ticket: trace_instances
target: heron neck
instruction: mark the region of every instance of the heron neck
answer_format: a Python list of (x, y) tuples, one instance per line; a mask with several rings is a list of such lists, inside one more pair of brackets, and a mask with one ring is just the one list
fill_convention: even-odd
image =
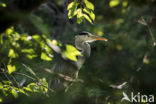
[(87, 43), (86, 42), (82, 43), (83, 45), (82, 44), (83, 48), (82, 53), (84, 57), (88, 58), (90, 56), (91, 50), (90, 45)]
[(78, 43), (76, 40), (75, 44), (77, 49), (81, 50), (82, 51), (82, 55), (86, 58), (88, 58), (90, 56), (91, 50), (90, 45), (86, 42), (82, 42), (84, 41), (80, 42), (80, 40)]
[(82, 56), (79, 56), (77, 60), (77, 66), (79, 70), (85, 61), (85, 59), (89, 57), (91, 52), (91, 49), (89, 44), (85, 42), (77, 42), (76, 40), (75, 44), (76, 48), (82, 51)]

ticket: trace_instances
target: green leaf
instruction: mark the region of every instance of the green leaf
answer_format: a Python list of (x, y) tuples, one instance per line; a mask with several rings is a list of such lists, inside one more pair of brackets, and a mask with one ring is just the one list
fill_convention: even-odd
[(84, 7), (83, 11), (88, 14), (90, 14), (90, 10), (85, 7)]
[(17, 90), (21, 93), (26, 94), (26, 92), (22, 89)]
[(86, 8), (84, 8), (83, 11), (88, 14), (93, 21), (95, 20), (95, 14), (93, 12)]
[(87, 8), (92, 9), (90, 10), (94, 10), (94, 6), (90, 1), (86, 0), (84, 0), (85, 3)]
[(16, 66), (14, 65), (9, 64), (7, 65), (8, 71), (9, 75), (10, 74), (15, 71), (16, 71)]
[(95, 19), (95, 15), (92, 11), (89, 15), (94, 22)]
[(84, 18), (90, 22), (91, 24), (92, 22), (92, 20), (90, 19), (88, 15), (84, 14), (83, 13)]
[(120, 1), (118, 0), (111, 0), (109, 3), (110, 8), (111, 7), (114, 7), (118, 5), (119, 5)]
[(12, 89), (11, 91), (12, 95), (16, 98), (18, 97), (18, 95), (15, 89)]
[(2, 104), (3, 100), (0, 96), (0, 104), (1, 102)]
[(76, 15), (76, 10), (78, 3), (77, 5), (77, 0), (75, 0), (75, 1), (70, 3), (67, 8), (68, 10), (68, 18), (70, 19)]
[(9, 52), (8, 57), (15, 58), (17, 57), (17, 55), (13, 49), (10, 49)]
[(5, 7), (6, 7), (8, 6), (4, 3), (0, 2), (0, 6)]
[(53, 59), (49, 57), (46, 53), (42, 52), (41, 55), (41, 59), (47, 61), (51, 61)]
[(66, 45), (66, 51), (63, 52), (64, 56), (73, 61), (77, 61), (77, 60), (76, 56), (80, 55), (81, 57), (81, 54), (74, 46), (70, 45)]
[(77, 9), (77, 23), (80, 24), (83, 20), (84, 18), (83, 13), (81, 8)]
[(41, 40), (41, 37), (38, 35), (34, 35), (33, 34), (32, 39), (39, 41)]
[(32, 89), (29, 87), (23, 87), (24, 90), (32, 92)]
[(77, 18), (77, 22), (78, 24), (82, 23), (83, 19), (83, 17), (79, 18)]
[(31, 53), (29, 54), (35, 53), (34, 49), (22, 49), (21, 52), (26, 53)]
[(128, 1), (123, 1), (122, 4), (123, 7), (127, 7), (128, 3)]
[(67, 10), (72, 9), (72, 7), (73, 7), (75, 2), (72, 2), (68, 5)]
[(6, 34), (9, 35), (13, 33), (14, 31), (14, 27), (11, 27), (6, 30)]

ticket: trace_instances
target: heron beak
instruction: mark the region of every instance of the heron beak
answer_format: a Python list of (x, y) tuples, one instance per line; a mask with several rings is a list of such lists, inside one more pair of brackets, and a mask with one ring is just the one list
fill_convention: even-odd
[(99, 36), (93, 35), (92, 38), (96, 40), (98, 40), (105, 41), (105, 42), (109, 40), (105, 38)]

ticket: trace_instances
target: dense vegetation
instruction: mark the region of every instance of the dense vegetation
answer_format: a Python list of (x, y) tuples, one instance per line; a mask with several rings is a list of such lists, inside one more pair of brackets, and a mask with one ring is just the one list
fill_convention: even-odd
[[(123, 96), (123, 92), (127, 93), (129, 96), (132, 91), (136, 94), (139, 92), (144, 95), (156, 95), (156, 77), (155, 79), (156, 71), (156, 39), (155, 41), (156, 33), (156, 0), (134, 0), (136, 1), (128, 0), (0, 0), (0, 103), (5, 104), (52, 104), (85, 104), (129, 104), (130, 102), (126, 101), (120, 102)], [(61, 51), (61, 55), (72, 61), (77, 61), (76, 56), (80, 54), (74, 46), (74, 38), (80, 31), (87, 31), (100, 36), (105, 37), (110, 41), (106, 42), (96, 42), (91, 44), (92, 50), (91, 55), (80, 69), (78, 80), (68, 79), (64, 76), (64, 78), (73, 83), (66, 93), (62, 91), (55, 91), (51, 88), (48, 87), (49, 81), (49, 76), (58, 77), (61, 76), (50, 71), (60, 55), (57, 49), (58, 47)], [(144, 99), (141, 103), (148, 103)]]

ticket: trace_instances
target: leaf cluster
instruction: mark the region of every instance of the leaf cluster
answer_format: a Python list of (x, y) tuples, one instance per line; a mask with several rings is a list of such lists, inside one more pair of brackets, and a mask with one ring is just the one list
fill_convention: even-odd
[(94, 9), (94, 5), (89, 1), (87, 0), (81, 1), (75, 0), (69, 4), (67, 8), (68, 12), (68, 18), (70, 19), (74, 17), (75, 15), (77, 18), (77, 22), (78, 24), (83, 23), (81, 22), (85, 19), (91, 23), (92, 24), (95, 19), (95, 14), (93, 13)]

